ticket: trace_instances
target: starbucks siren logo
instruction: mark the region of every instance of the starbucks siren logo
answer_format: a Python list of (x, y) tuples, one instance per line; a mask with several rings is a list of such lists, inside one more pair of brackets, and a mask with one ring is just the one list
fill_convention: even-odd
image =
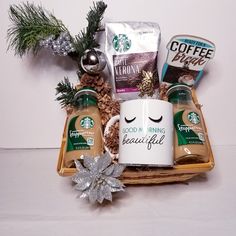
[(85, 128), (86, 129), (93, 128), (94, 124), (94, 120), (90, 117), (83, 117), (85, 118), (81, 119), (80, 123), (81, 127)]
[(118, 34), (120, 35), (115, 35), (112, 42), (113, 42), (113, 46), (116, 51), (119, 52), (125, 52), (129, 50), (131, 46), (131, 40), (124, 34)]
[(195, 112), (190, 112), (188, 115), (188, 120), (193, 124), (199, 124), (200, 123), (200, 119), (199, 115)]

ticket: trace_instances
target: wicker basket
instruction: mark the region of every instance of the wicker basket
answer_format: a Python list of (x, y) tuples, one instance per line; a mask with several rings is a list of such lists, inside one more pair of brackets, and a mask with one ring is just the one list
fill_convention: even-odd
[[(180, 182), (188, 180), (200, 174), (211, 170), (214, 166), (214, 159), (211, 147), (208, 136), (206, 134), (206, 142), (208, 146), (209, 150), (209, 161), (206, 163), (186, 164), (176, 165), (172, 168), (148, 168), (143, 169), (143, 168), (130, 167), (126, 168), (121, 177), (120, 178), (124, 184), (154, 184), (176, 182)], [(62, 140), (59, 156), (58, 162), (57, 169), (58, 174), (62, 176), (69, 176), (74, 174), (76, 170), (75, 168), (66, 168), (64, 165), (64, 150), (66, 143), (66, 133), (65, 131), (67, 123), (67, 118), (66, 120)], [(197, 100), (195, 91), (193, 89), (193, 97), (195, 104), (199, 105)], [(205, 130), (207, 131), (204, 119), (202, 124), (205, 126)]]

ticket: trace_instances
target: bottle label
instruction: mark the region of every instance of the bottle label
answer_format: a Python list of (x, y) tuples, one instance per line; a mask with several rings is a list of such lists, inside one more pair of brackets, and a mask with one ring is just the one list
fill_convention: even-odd
[(192, 144), (204, 144), (204, 142), (205, 140), (203, 131), (201, 127), (196, 124), (200, 124), (200, 116), (195, 112), (189, 112), (187, 115), (187, 120), (193, 125), (188, 125), (184, 123), (183, 118), (183, 114), (185, 110), (184, 110), (177, 112), (174, 116), (174, 126), (177, 134), (178, 144), (179, 146), (183, 145)]
[[(137, 86), (142, 82), (142, 78), (141, 74), (143, 70), (146, 71), (154, 72), (157, 64), (157, 57), (158, 53), (156, 52), (143, 52), (141, 53), (133, 53), (129, 54), (115, 55), (113, 56), (114, 74), (116, 88), (116, 92), (119, 93), (135, 92), (139, 91), (138, 87)], [(157, 81), (155, 81), (155, 86), (157, 86)]]
[[(82, 118), (79, 123), (80, 125), (80, 127), (76, 127), (76, 122), (78, 118), (79, 120), (79, 116), (76, 116), (72, 118), (69, 123), (67, 137), (67, 145), (66, 150), (67, 152), (77, 150), (89, 150), (92, 148), (90, 147), (94, 145), (94, 132), (88, 130), (94, 126), (94, 121), (91, 117), (87, 117), (87, 116)], [(87, 129), (88, 131), (85, 130)]]

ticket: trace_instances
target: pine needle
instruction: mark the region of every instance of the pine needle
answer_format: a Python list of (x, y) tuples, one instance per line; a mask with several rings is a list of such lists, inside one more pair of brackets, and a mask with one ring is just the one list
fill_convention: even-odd
[(95, 39), (95, 35), (98, 30), (99, 30), (101, 21), (102, 21), (103, 17), (103, 15), (107, 7), (107, 5), (102, 1), (98, 1), (100, 2), (93, 3), (93, 8), (90, 8), (90, 10), (87, 15), (87, 17), (88, 25), (86, 29), (81, 31), (76, 37), (75, 42), (75, 46), (78, 56), (79, 61), (85, 50), (100, 46), (99, 45)]
[(61, 94), (55, 99), (60, 102), (62, 108), (67, 107), (65, 106), (72, 105), (73, 107), (75, 100), (74, 102), (74, 97), (77, 91), (77, 90), (72, 83), (71, 84), (69, 80), (66, 76), (63, 81), (59, 82), (56, 88), (56, 95)]
[(11, 27), (7, 30), (7, 36), (9, 44), (8, 49), (13, 48), (16, 55), (22, 56), (27, 53), (31, 50), (36, 54), (39, 48), (39, 41), (51, 35), (59, 35), (63, 31), (67, 30), (63, 23), (59, 20), (51, 13), (45, 10), (40, 6), (36, 6), (27, 2), (20, 5), (11, 5), (9, 11), (9, 18), (12, 23)]
[[(31, 51), (36, 55), (40, 47), (40, 41), (45, 39), (50, 36), (54, 36), (57, 38), (61, 32), (68, 31), (64, 24), (51, 13), (39, 6), (27, 2), (17, 5), (11, 5), (9, 11), (9, 17), (12, 24), (7, 32), (8, 45), (8, 49), (12, 48), (15, 52), (15, 55), (19, 55), (21, 57)], [(71, 37), (75, 51), (67, 54), (78, 63), (78, 77), (80, 78), (84, 72), (81, 67), (80, 60), (85, 51), (85, 50), (100, 46), (95, 39), (96, 32), (100, 30), (100, 24), (107, 6), (102, 0), (94, 3), (87, 15), (88, 26), (83, 30), (74, 38)], [(77, 91), (75, 87), (70, 83), (68, 78), (64, 78), (64, 80), (59, 83), (56, 88), (56, 94), (59, 96), (55, 99), (60, 102), (61, 106), (65, 107), (69, 105), (74, 105), (74, 96)]]

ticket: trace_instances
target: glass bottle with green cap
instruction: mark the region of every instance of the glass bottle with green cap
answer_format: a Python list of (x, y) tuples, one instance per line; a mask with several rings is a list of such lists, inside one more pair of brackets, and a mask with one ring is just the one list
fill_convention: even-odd
[(66, 167), (71, 167), (73, 164), (75, 159), (79, 159), (83, 156), (90, 156), (94, 157), (100, 155), (103, 151), (102, 127), (100, 113), (97, 104), (97, 95), (96, 91), (89, 87), (84, 87), (78, 91), (75, 95), (75, 112), (71, 114), (68, 118), (66, 133), (66, 142), (64, 158)]
[(175, 140), (175, 161), (176, 163), (207, 162), (208, 160), (208, 150), (206, 142), (206, 134), (203, 123), (203, 118), (200, 110), (196, 106), (192, 98), (192, 92), (190, 87), (184, 84), (174, 84), (167, 90), (168, 101), (173, 104), (174, 116)]

